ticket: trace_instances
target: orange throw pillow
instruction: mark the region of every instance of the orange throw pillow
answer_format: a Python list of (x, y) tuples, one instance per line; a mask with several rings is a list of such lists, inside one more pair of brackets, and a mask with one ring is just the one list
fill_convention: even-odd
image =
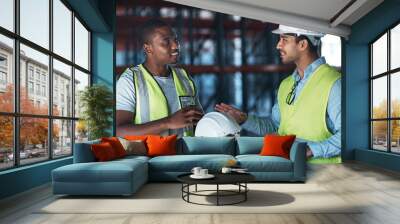
[(281, 136), (277, 135), (266, 135), (264, 138), (264, 144), (262, 149), (260, 153), (260, 155), (265, 156), (278, 156), (283, 157), (289, 159), (290, 157), (290, 149), (292, 145), (295, 140), (296, 136), (294, 135)]
[(101, 142), (106, 142), (110, 143), (114, 151), (117, 158), (125, 157), (126, 156), (126, 152), (123, 146), (120, 142), (118, 138), (116, 137), (103, 137), (101, 140)]
[(152, 157), (164, 155), (176, 155), (176, 145), (177, 135), (166, 136), (150, 135), (149, 134), (146, 141), (148, 149), (148, 156)]
[(148, 136), (146, 135), (142, 136), (125, 136), (124, 138), (127, 140), (133, 141), (137, 140), (141, 140), (141, 141), (145, 142)]
[(115, 152), (111, 144), (107, 142), (103, 142), (98, 144), (93, 144), (91, 145), (91, 149), (97, 161), (107, 161), (112, 160), (117, 158), (117, 155), (116, 157)]

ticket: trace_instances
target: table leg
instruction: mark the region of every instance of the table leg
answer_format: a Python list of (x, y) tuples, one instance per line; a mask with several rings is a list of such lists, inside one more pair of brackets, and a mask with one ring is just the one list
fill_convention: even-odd
[(248, 193), (247, 186), (247, 181), (245, 184), (245, 201), (247, 201), (247, 191)]
[(187, 192), (188, 190), (187, 197), (187, 201), (190, 202), (189, 198), (190, 192), (190, 184), (188, 184), (187, 187)]
[(219, 184), (217, 184), (217, 206), (219, 206)]
[(182, 182), (181, 189), (182, 199), (184, 199), (184, 185)]

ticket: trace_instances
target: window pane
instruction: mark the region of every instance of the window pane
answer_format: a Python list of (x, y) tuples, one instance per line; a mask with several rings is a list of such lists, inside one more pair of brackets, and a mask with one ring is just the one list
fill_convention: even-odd
[(375, 79), (374, 79), (372, 84), (373, 90), (372, 88), (373, 102), (373, 114), (372, 118), (387, 118), (387, 78), (386, 76)]
[(387, 33), (380, 38), (373, 44), (372, 61), (373, 72), (373, 76), (387, 71)]
[(400, 118), (400, 88), (399, 90), (400, 82), (400, 72), (398, 72), (394, 74), (391, 74), (391, 116), (394, 117)]
[(13, 24), (14, 11), (13, 0), (1, 0), (0, 3), (0, 26), (7, 29), (11, 31), (14, 31), (14, 22)]
[(81, 111), (81, 109), (79, 105), (80, 103), (80, 92), (84, 90), (86, 86), (89, 86), (89, 75), (80, 71), (81, 70), (75, 69), (75, 117), (80, 117)]
[(84, 68), (89, 70), (89, 33), (86, 29), (76, 17), (75, 19), (75, 63), (79, 65)]
[(330, 65), (340, 67), (341, 65), (341, 41), (340, 37), (328, 34), (321, 38), (322, 45), (321, 46), (321, 56), (325, 56), (326, 62)]
[(53, 157), (59, 157), (72, 154), (72, 121), (70, 120), (54, 120), (53, 123)]
[(21, 117), (20, 122), (20, 164), (25, 164), (37, 162), (43, 160), (49, 159), (48, 152), (48, 119), (38, 118)]
[(86, 123), (84, 120), (77, 120), (79, 121), (75, 121), (75, 143), (79, 142), (83, 142), (88, 141), (88, 131)]
[(21, 113), (29, 114), (33, 114), (48, 115), (48, 106), (49, 102), (48, 91), (48, 56), (33, 49), (21, 44), (20, 74), (20, 80), (21, 84), (20, 93), (20, 105)]
[(72, 60), (71, 55), (71, 51), (72, 45), (71, 41), (72, 35), (72, 23), (71, 25), (72, 12), (59, 0), (53, 0), (53, 10), (54, 8), (53, 15), (54, 18), (53, 23), (53, 51), (58, 54), (68, 59), (68, 60)]
[(393, 152), (400, 153), (400, 120), (395, 120), (391, 121), (391, 151)]
[(13, 57), (13, 40), (2, 35), (0, 35), (0, 112), (14, 112), (14, 88)]
[(14, 163), (13, 148), (13, 118), (9, 116), (0, 116), (0, 166), (0, 170), (3, 169), (7, 168), (12, 167)]
[(53, 115), (67, 117), (72, 117), (72, 77), (71, 72), (72, 74), (71, 66), (65, 64), (55, 59), (53, 61), (53, 101)]
[(400, 67), (400, 24), (391, 30), (391, 69), (394, 69)]
[(387, 121), (373, 121), (372, 124), (372, 128), (373, 136), (372, 134), (373, 144), (373, 149), (385, 151), (387, 151)]
[(36, 1), (28, 0), (20, 0), (20, 31), (22, 36), (31, 41), (43, 47), (48, 49), (49, 41), (49, 0), (34, 0)]

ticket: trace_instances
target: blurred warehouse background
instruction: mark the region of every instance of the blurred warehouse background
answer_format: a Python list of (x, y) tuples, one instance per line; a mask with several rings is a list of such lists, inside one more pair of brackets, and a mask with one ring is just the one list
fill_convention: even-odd
[[(261, 116), (269, 116), (276, 99), (276, 92), (282, 79), (292, 73), (294, 66), (281, 64), (278, 52), (275, 47), (279, 37), (271, 33), (279, 25), (210, 11), (176, 4), (159, 0), (118, 0), (117, 5), (117, 73), (121, 74), (126, 67), (142, 63), (145, 58), (136, 36), (137, 29), (144, 22), (152, 18), (160, 18), (167, 22), (176, 30), (181, 47), (180, 64), (185, 67), (196, 83), (201, 103), (205, 112), (213, 111), (215, 103), (223, 102), (234, 105), (244, 111)], [(327, 35), (323, 38), (322, 55), (326, 57), (328, 63), (340, 69), (341, 61), (341, 45), (339, 37)]]

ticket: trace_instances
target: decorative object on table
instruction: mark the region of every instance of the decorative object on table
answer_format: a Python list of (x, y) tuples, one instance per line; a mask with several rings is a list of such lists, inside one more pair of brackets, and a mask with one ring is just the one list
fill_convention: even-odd
[(240, 173), (248, 173), (248, 169), (244, 168), (236, 168), (226, 167), (222, 167), (221, 172), (221, 173), (225, 173), (224, 174), (233, 172)]
[(232, 168), (228, 167), (222, 167), (221, 172), (224, 173), (230, 173), (232, 170)]
[(204, 169), (201, 167), (195, 167), (191, 169), (192, 174), (190, 176), (191, 178), (196, 179), (207, 179), (214, 178), (214, 175), (208, 173), (208, 169)]
[(201, 172), (202, 167), (196, 167), (192, 168), (191, 172), (195, 175), (200, 175), (200, 170)]
[(99, 84), (95, 84), (87, 87), (79, 93), (79, 107), (82, 109), (81, 114), (81, 119), (85, 121), (88, 129), (88, 139), (91, 140), (100, 138), (106, 136), (110, 136), (110, 131), (112, 124), (112, 117), (113, 113), (112, 109), (114, 104), (113, 101), (113, 94), (106, 85)]
[(224, 167), (235, 168), (239, 168), (239, 166), (238, 161), (233, 159), (229, 159), (224, 166)]
[(213, 174), (210, 174), (206, 173), (208, 174), (196, 175), (192, 174), (191, 173), (190, 178), (197, 179), (211, 179), (215, 177)]

